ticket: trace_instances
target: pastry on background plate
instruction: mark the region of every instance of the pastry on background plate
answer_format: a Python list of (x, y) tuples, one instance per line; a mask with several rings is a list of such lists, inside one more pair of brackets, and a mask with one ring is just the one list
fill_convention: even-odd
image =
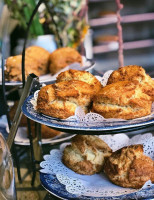
[[(41, 135), (42, 139), (48, 139), (53, 138), (57, 136), (59, 136), (63, 134), (64, 133), (57, 130), (55, 130), (43, 124), (41, 124)], [(32, 135), (34, 138), (35, 134), (35, 127), (34, 123), (31, 127)]]
[(52, 75), (56, 74), (58, 72), (67, 66), (74, 63), (79, 63), (82, 67), (82, 57), (79, 52), (75, 49), (70, 47), (61, 47), (63, 48), (59, 48), (54, 51), (50, 54), (49, 61), (50, 62), (49, 66), (49, 70)]
[(65, 147), (63, 154), (62, 161), (66, 166), (74, 171), (79, 174), (90, 175), (101, 172), (102, 171), (105, 159), (111, 155), (112, 151), (108, 145), (102, 140), (96, 136), (86, 135), (76, 135), (72, 140), (71, 144)]
[[(49, 57), (50, 53), (48, 51), (41, 47), (37, 46), (31, 46), (27, 48), (26, 47), (25, 56), (25, 74), (26, 78), (30, 73), (34, 73), (35, 75), (40, 76), (46, 74), (48, 71)], [(6, 63), (5, 65), (6, 67), (5, 72), (5, 76), (7, 81), (22, 81), (22, 55), (17, 55), (15, 56), (11, 56), (6, 59)]]
[(120, 68), (117, 70), (113, 71), (108, 80), (107, 84), (111, 84), (120, 81), (136, 81), (136, 83), (138, 83), (142, 89), (142, 91), (148, 95), (152, 98), (152, 101), (154, 101), (154, 80), (147, 74), (146, 73), (143, 67), (135, 65), (128, 65), (130, 66), (125, 66)]
[(140, 188), (144, 185), (146, 181), (151, 180), (154, 184), (154, 161), (149, 157), (143, 154), (143, 146), (139, 144), (137, 145), (133, 145), (125, 147), (122, 148), (114, 152), (110, 157), (106, 159), (104, 166), (104, 171), (105, 173), (112, 182), (117, 185), (124, 187), (136, 188)]
[(90, 73), (86, 71), (82, 71), (70, 69), (71, 70), (64, 71), (66, 72), (62, 72), (57, 76), (56, 80), (57, 78), (56, 82), (67, 81), (73, 80), (77, 80), (82, 81), (87, 83), (92, 87), (95, 92), (98, 92), (101, 88), (102, 87), (100, 82), (95, 76)]
[[(20, 55), (16, 55), (18, 56), (12, 56), (7, 58), (6, 61), (5, 77), (7, 81), (22, 81), (22, 68), (21, 70), (22, 56)], [(37, 66), (38, 66), (36, 61), (27, 57), (25, 59), (25, 75), (27, 78), (28, 74), (33, 73), (37, 75), (38, 77), (40, 74), (38, 70), (37, 71)]]
[(56, 118), (65, 119), (75, 114), (75, 109), (76, 111), (77, 106), (81, 106), (85, 112), (86, 114), (89, 110), (91, 105), (91, 101), (93, 96), (95, 92), (93, 89), (89, 84), (82, 81), (74, 80), (70, 80), (72, 81), (64, 81), (57, 83), (45, 86), (41, 88), (38, 94), (37, 103), (37, 108), (38, 112), (51, 116)]
[(41, 76), (42, 75), (43, 75), (47, 73), (48, 72), (49, 60), (50, 52), (49, 52), (45, 49), (41, 47), (37, 46), (31, 46), (27, 48), (26, 49), (25, 54), (26, 52), (26, 57), (29, 57), (27, 58), (32, 59), (36, 61), (37, 63), (37, 69)]
[(136, 82), (126, 81), (120, 81), (107, 85), (103, 88), (94, 96), (93, 100), (92, 111), (101, 115), (105, 118), (114, 118), (129, 119), (133, 119), (145, 116), (151, 114), (152, 105), (152, 101), (150, 97), (142, 91), (142, 90)]

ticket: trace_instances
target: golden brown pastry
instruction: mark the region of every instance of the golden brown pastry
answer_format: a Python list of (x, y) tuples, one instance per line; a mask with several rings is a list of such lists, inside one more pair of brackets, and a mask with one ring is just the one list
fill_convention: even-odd
[(146, 181), (150, 180), (154, 183), (154, 161), (149, 157), (143, 154), (143, 146), (141, 145), (132, 145), (130, 146), (121, 148), (121, 149), (113, 153), (110, 157), (106, 159), (104, 166), (104, 171), (111, 181), (115, 184), (123, 187), (140, 188), (143, 186)]
[(98, 92), (93, 99), (93, 102), (92, 111), (101, 115), (105, 118), (117, 118), (128, 119), (132, 119), (145, 116), (150, 114), (151, 113), (152, 103), (151, 98), (142, 91), (138, 84), (134, 84), (137, 82), (124, 81), (120, 81), (115, 83), (107, 85)]
[[(10, 108), (9, 115), (11, 121), (13, 121), (15, 115), (18, 105), (19, 101), (15, 101), (13, 106)], [(24, 115), (22, 115), (19, 126), (24, 127), (28, 126), (27, 125), (27, 117)]]
[(37, 69), (41, 76), (42, 75), (43, 75), (47, 73), (48, 71), (49, 59), (50, 53), (48, 51), (41, 47), (37, 46), (31, 46), (27, 48), (26, 49), (26, 58), (32, 59), (36, 61), (37, 63)]
[[(5, 75), (7, 81), (22, 81), (22, 69), (21, 71), (22, 56), (20, 55), (16, 55), (18, 56), (14, 56), (7, 58), (6, 62), (6, 66)], [(37, 68), (37, 62), (35, 60), (29, 59), (26, 58), (25, 61), (25, 75), (27, 78), (27, 75), (31, 73), (36, 73), (34, 74), (39, 75), (38, 71), (36, 70)]]
[(154, 81), (150, 76), (146, 74), (145, 70), (140, 66), (134, 65), (130, 65), (128, 66), (122, 67), (115, 71), (113, 71), (108, 80), (108, 84), (114, 83), (120, 81), (137, 81), (141, 88), (142, 88), (143, 92), (149, 95), (152, 99), (153, 102), (154, 100)]
[(110, 156), (112, 152), (112, 151), (108, 145), (102, 140), (96, 136), (82, 135), (77, 135), (72, 139), (72, 143), (69, 145), (65, 147), (63, 154), (62, 160), (65, 165), (77, 173), (81, 174), (90, 175), (97, 173), (101, 171), (103, 167), (105, 158)]
[[(32, 46), (28, 48), (27, 48), (25, 52), (25, 74), (26, 78), (30, 73), (33, 73), (38, 76), (46, 74), (48, 72), (48, 68), (49, 58), (50, 53), (41, 47), (36, 46)], [(22, 55), (18, 55), (16, 56), (12, 56), (7, 58), (6, 61), (6, 67), (5, 74), (6, 80), (11, 81), (22, 81), (22, 68), (21, 70), (22, 62)]]
[[(59, 135), (63, 134), (63, 133), (57, 130), (55, 130), (45, 125), (41, 124), (41, 133), (42, 139), (46, 139), (55, 137)], [(34, 130), (36, 129), (32, 129), (32, 132), (36, 131)], [(35, 128), (34, 125), (33, 128)]]
[(67, 118), (75, 114), (75, 110), (77, 106), (81, 106), (84, 110), (87, 113), (91, 104), (91, 100), (94, 94), (94, 90), (92, 89), (90, 85), (82, 81), (73, 80), (71, 81), (65, 81), (49, 85), (46, 86), (41, 88), (38, 95), (37, 104), (37, 110), (42, 113), (50, 116), (58, 118), (63, 119)]
[(49, 69), (50, 73), (53, 75), (55, 74), (62, 69), (71, 64), (76, 62), (81, 64), (80, 65), (82, 66), (82, 57), (79, 53), (78, 51), (73, 48), (69, 47), (62, 47), (64, 48), (60, 48), (52, 52), (50, 55), (49, 62), (50, 60)]
[(99, 80), (98, 82), (98, 79), (90, 73), (86, 71), (73, 70), (71, 69), (64, 72), (61, 72), (57, 77), (56, 83), (57, 82), (65, 81), (76, 80), (83, 81), (89, 84), (95, 91), (96, 92), (98, 92), (101, 88), (101, 84)]

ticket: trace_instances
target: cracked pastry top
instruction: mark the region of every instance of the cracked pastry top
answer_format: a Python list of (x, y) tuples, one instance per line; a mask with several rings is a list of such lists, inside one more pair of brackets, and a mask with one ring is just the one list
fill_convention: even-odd
[(64, 150), (62, 160), (63, 162), (67, 167), (80, 174), (91, 175), (102, 171), (105, 160), (105, 158), (109, 157), (111, 155), (112, 151), (108, 145), (102, 140), (96, 136), (88, 135), (76, 135), (72, 140), (71, 144), (66, 146)]
[(72, 81), (65, 81), (49, 85), (42, 87), (38, 94), (37, 105), (37, 110), (42, 113), (50, 116), (58, 118), (63, 119), (67, 118), (75, 114), (75, 110), (77, 106), (81, 106), (86, 113), (89, 111), (91, 105), (91, 101), (94, 94), (94, 91), (89, 84), (82, 81), (74, 80), (70, 80)]
[(116, 118), (129, 119), (133, 119), (145, 116), (150, 114), (151, 113), (152, 105), (152, 101), (150, 96), (144, 93), (138, 84), (137, 85), (135, 80), (134, 82), (128, 81), (120, 81), (108, 85), (103, 88), (94, 96), (93, 100), (92, 111), (101, 115), (105, 118)]
[[(26, 47), (25, 56), (25, 75), (26, 79), (27, 77), (30, 73), (34, 73), (35, 75), (40, 76), (46, 74), (48, 71), (49, 57), (50, 53), (48, 51), (41, 47), (37, 46), (31, 46), (27, 48)], [(12, 56), (7, 58), (6, 60), (6, 64), (5, 75), (7, 81), (22, 81), (22, 55), (15, 55), (17, 56)]]
[(49, 70), (52, 75), (56, 74), (59, 71), (69, 65), (76, 62), (81, 64), (80, 65), (82, 66), (82, 57), (79, 52), (75, 49), (70, 47), (64, 47), (57, 49), (50, 54), (49, 61)]
[(114, 152), (110, 157), (106, 159), (104, 166), (104, 171), (110, 180), (115, 184), (123, 187), (140, 188), (143, 186), (146, 181), (151, 180), (154, 184), (154, 161), (149, 157), (143, 154), (143, 145), (139, 144), (136, 145), (133, 145), (125, 147), (122, 148)]
[(89, 72), (87, 71), (82, 71), (70, 69), (71, 70), (64, 71), (66, 72), (62, 72), (57, 76), (56, 80), (57, 78), (56, 82), (67, 81), (73, 80), (77, 80), (85, 82), (89, 84), (95, 91), (97, 93), (101, 88), (102, 87), (100, 81), (93, 75)]
[(142, 91), (151, 97), (152, 101), (154, 101), (154, 80), (147, 74), (146, 73), (144, 68), (140, 66), (134, 65), (130, 65), (128, 66), (122, 67), (117, 70), (113, 71), (108, 80), (107, 84), (111, 84), (120, 81), (136, 81), (136, 84), (139, 84), (142, 89)]

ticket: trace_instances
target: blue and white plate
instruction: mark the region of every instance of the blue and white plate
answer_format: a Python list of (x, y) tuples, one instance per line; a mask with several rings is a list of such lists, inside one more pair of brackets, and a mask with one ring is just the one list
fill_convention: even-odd
[(89, 124), (89, 123), (73, 121), (65, 120), (61, 120), (57, 118), (53, 118), (49, 116), (41, 114), (35, 110), (31, 102), (32, 98), (33, 100), (33, 95), (27, 98), (24, 102), (22, 109), (23, 114), (27, 116), (29, 118), (39, 123), (44, 124), (50, 127), (60, 130), (64, 132), (73, 132), (74, 134), (78, 133), (79, 134), (91, 134), (93, 131), (95, 134), (110, 133), (118, 133), (128, 131), (138, 130), (142, 128), (147, 127), (154, 125), (154, 114), (141, 118), (136, 119), (134, 120), (118, 121), (114, 121), (96, 122)]
[(113, 197), (114, 196), (110, 197), (91, 197), (72, 194), (68, 192), (67, 192), (64, 185), (60, 183), (56, 177), (56, 175), (52, 174), (48, 174), (40, 173), (40, 180), (42, 185), (48, 192), (57, 197), (61, 199), (68, 199), (91, 200), (102, 200), (102, 199), (103, 198), (103, 200), (112, 200), (115, 199), (119, 200), (142, 199), (153, 199), (154, 197), (154, 187), (149, 189), (142, 190), (138, 192), (133, 193), (119, 196)]

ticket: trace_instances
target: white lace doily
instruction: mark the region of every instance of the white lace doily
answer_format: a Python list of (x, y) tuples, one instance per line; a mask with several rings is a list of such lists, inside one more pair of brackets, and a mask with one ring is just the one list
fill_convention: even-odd
[[(87, 196), (96, 197), (118, 196), (126, 194), (130, 194), (139, 190), (128, 188), (123, 188), (119, 186), (112, 184), (104, 174), (102, 173), (89, 176), (87, 175), (80, 175), (74, 172), (65, 166), (61, 161), (63, 149), (69, 143), (65, 143), (61, 145), (60, 150), (52, 150), (50, 151), (50, 155), (45, 155), (44, 158), (45, 161), (41, 162), (40, 165), (42, 169), (40, 170), (42, 173), (55, 174), (60, 183), (64, 184), (66, 188), (66, 189), (69, 193)], [(127, 135), (123, 134), (113, 135), (114, 136), (108, 135), (98, 136), (103, 139), (112, 149), (114, 151), (124, 146), (126, 146), (132, 144), (143, 144), (144, 146), (144, 153), (154, 159), (154, 138), (151, 133), (146, 133), (148, 134), (134, 136), (130, 140)], [(154, 184), (152, 184), (150, 180), (143, 186), (144, 189), (154, 185)]]

